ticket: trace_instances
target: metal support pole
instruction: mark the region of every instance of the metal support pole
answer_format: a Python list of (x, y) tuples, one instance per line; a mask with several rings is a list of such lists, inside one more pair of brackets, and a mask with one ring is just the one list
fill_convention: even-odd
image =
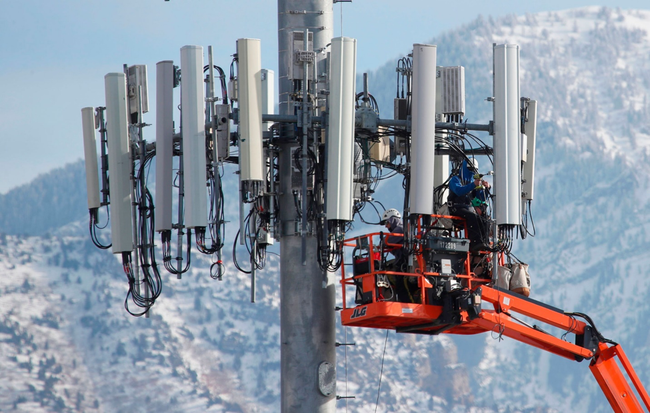
[[(278, 199), (280, 204), (281, 276), (281, 412), (286, 413), (310, 412), (317, 413), (334, 413), (336, 400), (335, 383), (335, 290), (333, 282), (323, 283), (323, 273), (317, 263), (318, 241), (313, 231), (304, 235), (307, 260), (303, 266), (300, 260), (303, 242), (300, 233), (296, 231), (296, 225), (300, 220), (293, 200), (292, 175), (292, 152), (297, 146), (296, 137), (304, 134), (299, 130), (297, 134), (293, 124), (283, 124), (280, 130)], [(313, 49), (316, 53), (314, 64), (318, 65), (318, 73), (326, 73), (325, 48), (331, 41), (333, 30), (333, 0), (278, 0), (279, 99), (280, 115), (289, 116), (294, 115), (294, 103), (290, 97), (293, 92), (293, 80), (289, 78), (289, 67), (294, 61), (290, 51), (292, 47), (292, 33), (309, 31), (313, 37)], [(305, 87), (308, 87), (308, 73), (304, 72)], [(317, 222), (309, 222), (313, 227)]]
[[(301, 159), (302, 176), (301, 201), (301, 238), (302, 244), (301, 255), (302, 265), (306, 266), (307, 255), (306, 250), (306, 237), (308, 232), (307, 201), (307, 181), (308, 177), (307, 170), (308, 144), (309, 115), (308, 89), (309, 85), (308, 76), (308, 61), (303, 62), (303, 71), (304, 77), (302, 91), (302, 107), (301, 111), (302, 117), (302, 142), (301, 146), (302, 150)], [(304, 29), (304, 39), (309, 38), (309, 29)], [(308, 52), (308, 42), (305, 40), (304, 50)]]

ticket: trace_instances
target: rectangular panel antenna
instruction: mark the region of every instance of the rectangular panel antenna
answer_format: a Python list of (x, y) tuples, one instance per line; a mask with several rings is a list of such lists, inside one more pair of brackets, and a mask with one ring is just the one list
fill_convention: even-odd
[(216, 128), (216, 139), (217, 141), (215, 146), (218, 153), (217, 158), (220, 160), (224, 160), (230, 156), (230, 105), (226, 104), (215, 104)]
[(147, 69), (146, 65), (134, 65), (127, 68), (128, 70), (129, 113), (134, 114), (138, 112), (140, 101), (142, 106), (142, 113), (147, 113), (149, 108), (148, 106), (149, 102), (148, 97), (148, 86)]
[(185, 194), (185, 202), (184, 221), (187, 228), (207, 227), (206, 159), (205, 115), (204, 108), (203, 67), (203, 48), (199, 46), (190, 46), (181, 47), (181, 124), (183, 159), (183, 178)]
[(525, 122), (525, 137), (527, 141), (527, 145), (526, 162), (523, 164), (522, 189), (523, 200), (533, 200), (534, 194), (534, 179), (535, 157), (536, 139), (537, 101), (531, 99), (528, 104), (527, 116)]
[(433, 196), (435, 161), (435, 127), (436, 99), (436, 67), (437, 49), (436, 45), (413, 44), (412, 127), (411, 164), (411, 176), (409, 192), (410, 214), (418, 214), (429, 215), (434, 213)]
[(173, 102), (174, 72), (173, 61), (167, 61), (157, 62), (156, 70), (156, 178), (155, 204), (156, 208), (155, 221), (155, 231), (172, 230), (172, 190), (173, 168), (173, 136), (174, 132), (173, 119), (174, 106)]
[[(296, 80), (304, 80), (304, 61), (313, 62), (314, 58), (313, 47), (313, 33), (310, 31), (308, 35), (308, 41), (305, 45), (303, 31), (294, 31), (291, 35), (292, 40), (290, 44), (291, 48), (287, 56), (293, 60), (290, 62), (286, 62), (289, 69), (288, 74), (289, 79)], [(313, 75), (312, 71), (309, 71), (308, 76), (308, 80), (313, 80)]]
[(354, 150), (356, 73), (356, 52), (357, 44), (356, 39), (344, 37), (332, 38), (330, 62), (330, 91), (329, 100), (330, 106), (328, 134), (326, 143), (327, 151), (327, 161), (326, 214), (328, 220), (334, 220), (353, 221), (352, 209), (353, 197)]
[(128, 132), (126, 77), (124, 73), (109, 73), (105, 77), (106, 115), (109, 170), (110, 210), (111, 216), (112, 252), (115, 254), (133, 251), (132, 212), (132, 187), (130, 178), (132, 167), (132, 162), (130, 154), (130, 144)]
[(438, 113), (446, 114), (465, 115), (465, 76), (464, 67), (460, 66), (450, 67), (445, 67), (439, 66), (436, 71), (440, 80), (439, 84), (441, 88), (438, 92), (441, 97), (441, 103), (442, 107), (438, 109)]
[(493, 46), (494, 60), (494, 164), (495, 170), (494, 181), (496, 221), (498, 225), (521, 225), (521, 169), (520, 106), (519, 71), (519, 46), (514, 44), (502, 44)]
[(85, 165), (86, 173), (87, 193), (88, 209), (96, 209), (100, 207), (99, 183), (98, 166), (96, 141), (94, 107), (86, 107), (81, 110), (82, 118), (82, 124), (84, 145)]
[[(408, 113), (407, 98), (394, 98), (394, 120), (407, 120)], [(406, 150), (406, 141), (404, 137), (395, 135), (394, 139), (395, 153), (397, 154), (404, 155)], [(405, 130), (405, 128), (396, 128), (396, 130)]]
[(262, 111), (262, 90), (261, 43), (259, 39), (237, 39), (239, 97), (239, 119), (240, 175), (241, 181), (264, 181), (263, 166)]

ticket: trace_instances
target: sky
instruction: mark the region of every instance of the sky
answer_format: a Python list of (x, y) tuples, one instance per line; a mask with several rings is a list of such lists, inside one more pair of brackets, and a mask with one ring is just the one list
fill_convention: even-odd
[[(214, 46), (214, 63), (225, 69), (229, 68), (237, 38), (261, 38), (263, 67), (277, 71), (277, 2), (273, 0), (101, 0), (0, 0), (0, 195), (27, 183), (39, 175), (82, 158), (81, 107), (104, 105), (104, 75), (110, 72), (121, 72), (124, 64), (147, 64), (149, 73), (150, 105), (155, 102), (155, 63), (164, 60), (180, 61), (180, 48), (185, 45)], [(354, 0), (334, 5), (334, 36), (346, 36), (358, 39), (357, 71), (362, 73), (409, 53), (414, 43), (427, 43), (435, 36), (469, 22), (480, 15), (497, 17), (509, 14), (525, 14), (595, 5), (626, 9), (650, 9), (647, 0), (549, 0), (534, 2), (515, 0), (458, 0), (454, 2), (434, 0)], [(145, 128), (144, 137), (149, 141), (155, 140), (155, 130)], [(155, 124), (153, 109), (144, 119), (146, 123)]]

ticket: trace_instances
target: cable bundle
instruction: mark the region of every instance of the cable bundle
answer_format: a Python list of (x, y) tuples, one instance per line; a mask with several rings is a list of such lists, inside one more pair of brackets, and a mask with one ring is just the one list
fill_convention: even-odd
[[(191, 263), (191, 231), (188, 229), (186, 236), (187, 239), (186, 244), (186, 262), (185, 267), (174, 267), (171, 254), (171, 231), (162, 231), (161, 235), (163, 262), (166, 270), (172, 274), (179, 275), (188, 271)], [(181, 262), (183, 258), (177, 257), (177, 261)]]
[[(129, 289), (125, 299), (124, 306), (127, 312), (132, 315), (138, 317), (146, 314), (159, 296), (162, 290), (162, 283), (159, 275), (157, 271), (153, 272), (156, 276), (152, 277), (150, 272), (142, 266), (142, 278), (138, 278), (134, 272), (133, 265), (131, 258), (131, 253), (126, 252), (122, 254), (123, 268), (128, 280)], [(132, 311), (129, 306), (129, 298), (138, 307), (142, 308), (142, 311)]]
[(247, 274), (251, 273), (253, 268), (257, 270), (263, 269), (265, 265), (266, 255), (266, 248), (267, 244), (258, 242), (263, 230), (268, 232), (270, 223), (268, 219), (268, 215), (261, 206), (262, 200), (258, 199), (244, 221), (244, 243), (250, 258), (251, 270), (245, 270), (238, 263), (236, 255), (236, 247), (238, 240), (241, 235), (241, 231), (237, 231), (233, 245), (232, 256), (235, 267), (240, 271)]
[(110, 211), (107, 205), (107, 221), (102, 227), (97, 223), (98, 217), (98, 209), (89, 209), (90, 218), (89, 221), (89, 230), (92, 242), (97, 247), (101, 249), (106, 249), (111, 248), (112, 244), (104, 245), (100, 242), (96, 232), (99, 228), (99, 230), (105, 229), (110, 221)]

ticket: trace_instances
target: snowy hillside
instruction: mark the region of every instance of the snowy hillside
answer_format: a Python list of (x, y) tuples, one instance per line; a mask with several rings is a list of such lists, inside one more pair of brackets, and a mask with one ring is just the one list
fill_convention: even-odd
[[(192, 271), (180, 280), (165, 273), (163, 291), (149, 319), (131, 317), (122, 309), (127, 286), (120, 263), (111, 253), (94, 249), (87, 233), (84, 186), (79, 177), (80, 165), (71, 165), (0, 197), (0, 368), (0, 411), (38, 412), (122, 412), (278, 412), (280, 400), (279, 258), (269, 253), (265, 270), (258, 274), (258, 301), (250, 304), (249, 275), (236, 272), (229, 258), (231, 246), (224, 248), (229, 272), (220, 283), (208, 277), (209, 262), (195, 252)], [(647, 190), (650, 131), (647, 96), (650, 91), (650, 12), (624, 12), (596, 7), (553, 13), (480, 19), (431, 41), (438, 46), (438, 64), (466, 66), (468, 121), (487, 122), (492, 110), (485, 98), (492, 95), (492, 42), (515, 42), (521, 45), (522, 94), (539, 101), (536, 196), (533, 205), (537, 236), (519, 242), (515, 254), (532, 266), (533, 297), (569, 311), (589, 313), (604, 336), (621, 343), (646, 386), (650, 388), (650, 305), (645, 298), (650, 291), (650, 201)], [(605, 412), (610, 410), (585, 362), (568, 361), (491, 333), (472, 337), (408, 335), (378, 330), (338, 327), (337, 341), (356, 345), (338, 347), (337, 395), (356, 397), (337, 401), (337, 411), (362, 412), (385, 412)], [(370, 75), (370, 92), (378, 99), (383, 118), (390, 118), (395, 88), (395, 62), (390, 62)], [(227, 220), (237, 222), (234, 196), (227, 207)], [(228, 173), (226, 194), (236, 193), (236, 177)], [(48, 189), (56, 184), (74, 191), (61, 197)], [(36, 208), (27, 213), (20, 210), (20, 204)], [(45, 221), (58, 223), (56, 227), (42, 228)]]
[(56, 169), (47, 174), (41, 175), (28, 184), (16, 188), (5, 194), (0, 194), (0, 232), (13, 234), (36, 235), (42, 235), (67, 223), (81, 219), (88, 216), (85, 186), (85, 170), (83, 160)]
[(3, 268), (3, 276), (0, 282), (0, 308), (4, 309), (0, 326), (1, 361), (4, 380), (0, 381), (0, 411), (99, 411), (273, 411), (279, 395), (279, 316), (277, 283), (272, 274), (278, 274), (277, 259), (269, 258), (269, 275), (258, 281), (258, 304), (250, 304), (247, 278), (235, 275), (221, 283), (211, 279), (203, 270), (208, 262), (197, 262), (196, 269), (180, 280), (165, 275), (164, 296), (157, 302), (151, 318), (132, 318), (122, 308), (127, 282), (121, 275), (121, 266), (113, 256), (96, 250), (87, 239), (84, 226), (71, 225), (50, 236), (39, 238), (3, 237), (0, 255)]

